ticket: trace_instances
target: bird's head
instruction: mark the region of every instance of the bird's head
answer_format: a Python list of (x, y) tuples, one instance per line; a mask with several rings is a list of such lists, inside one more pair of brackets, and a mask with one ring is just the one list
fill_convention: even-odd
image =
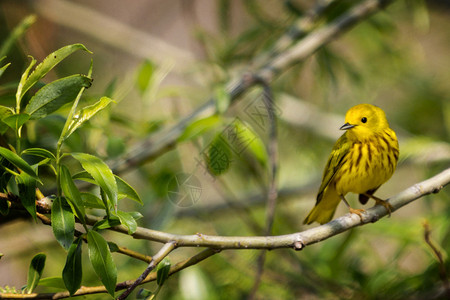
[(347, 130), (347, 136), (352, 139), (361, 140), (368, 138), (383, 131), (389, 127), (384, 111), (380, 108), (376, 106), (369, 104), (359, 104), (349, 109), (346, 114), (345, 121), (344, 125), (339, 128), (342, 130)]

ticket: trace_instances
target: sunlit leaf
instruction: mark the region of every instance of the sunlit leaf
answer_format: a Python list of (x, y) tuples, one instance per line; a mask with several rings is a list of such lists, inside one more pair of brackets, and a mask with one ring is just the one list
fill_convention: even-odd
[(1, 147), (0, 148), (0, 155), (6, 159), (15, 166), (35, 179), (39, 181), (39, 179), (35, 171), (34, 170), (28, 163), (15, 153), (8, 149)]
[(222, 119), (221, 117), (217, 115), (213, 115), (193, 122), (186, 127), (184, 131), (180, 136), (178, 139), (179, 142), (193, 139), (206, 132), (214, 130), (219, 127), (222, 123)]
[(74, 101), (81, 89), (91, 87), (92, 79), (83, 75), (77, 74), (53, 81), (42, 88), (31, 98), (24, 111), (30, 115), (32, 119), (37, 119), (42, 118), (54, 112), (64, 105), (73, 101)]
[(53, 288), (64, 289), (64, 290), (66, 289), (63, 279), (60, 277), (48, 277), (44, 278), (41, 278), (38, 285), (41, 286)]
[(137, 227), (137, 225), (136, 221), (133, 217), (132, 215), (131, 215), (126, 212), (118, 210), (115, 214), (116, 214), (120, 221), (122, 225), (126, 227), (128, 230), (128, 234), (132, 234), (136, 231)]
[(71, 155), (80, 162), (84, 170), (85, 170), (92, 176), (95, 181), (103, 190), (107, 195), (109, 200), (114, 208), (118, 207), (117, 206), (118, 196), (118, 189), (116, 181), (114, 176), (111, 170), (104, 161), (98, 158), (89, 154), (83, 153), (72, 153)]
[(146, 60), (140, 67), (138, 72), (137, 81), (137, 85), (139, 90), (142, 94), (145, 93), (149, 86), (153, 77), (154, 71), (155, 71), (155, 67), (154, 63), (148, 60)]
[(266, 148), (263, 142), (259, 136), (251, 129), (250, 125), (246, 124), (238, 119), (233, 122), (236, 128), (237, 137), (245, 149), (247, 151), (253, 155), (258, 161), (263, 167), (267, 164), (268, 156)]
[(56, 160), (56, 158), (54, 154), (48, 150), (41, 148), (27, 148), (29, 149), (25, 149), (22, 153), (23, 154), (41, 157), (46, 158), (48, 158), (52, 160)]
[(107, 243), (103, 237), (98, 233), (94, 231), (90, 230), (87, 235), (88, 244), (89, 256), (90, 261), (96, 273), (99, 277), (104, 285), (109, 294), (114, 297), (114, 295), (117, 279), (117, 270)]
[(156, 270), (157, 272), (157, 284), (160, 286), (162, 286), (169, 276), (169, 273), (171, 265), (170, 259), (167, 257), (165, 257), (158, 265)]
[(39, 253), (34, 256), (30, 264), (28, 273), (27, 284), (27, 293), (30, 294), (34, 291), (35, 287), (37, 286), (42, 275), (43, 270), (45, 266), (46, 256), (44, 253)]
[(104, 204), (100, 198), (91, 193), (86, 192), (82, 192), (81, 194), (82, 202), (83, 200), (83, 205), (88, 208), (105, 209), (105, 208)]
[(3, 122), (9, 126), (11, 128), (16, 131), (21, 127), (22, 127), (24, 123), (28, 121), (30, 119), (30, 115), (29, 115), (25, 113), (20, 113), (22, 114), (17, 114), (11, 115), (7, 117), (2, 119), (2, 123)]
[(102, 97), (99, 101), (94, 104), (81, 109), (81, 111), (77, 112), (73, 118), (65, 137), (67, 138), (85, 122), (92, 118), (97, 113), (102, 110), (110, 104), (113, 100), (107, 97)]
[(135, 201), (141, 204), (143, 204), (143, 203), (141, 199), (137, 193), (134, 188), (133, 188), (126, 182), (121, 178), (120, 177), (115, 175), (117, 185), (118, 189), (119, 198), (125, 198), (125, 197)]
[(35, 84), (60, 62), (68, 56), (78, 50), (83, 50), (91, 53), (84, 45), (80, 44), (75, 44), (71, 45), (65, 46), (48, 55), (39, 65), (37, 65), (35, 69), (26, 80), (22, 88), (21, 87), (21, 92), (19, 96), (20, 98)]

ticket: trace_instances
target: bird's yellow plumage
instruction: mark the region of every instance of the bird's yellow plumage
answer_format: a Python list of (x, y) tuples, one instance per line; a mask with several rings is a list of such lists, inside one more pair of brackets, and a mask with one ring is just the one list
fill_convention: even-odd
[(344, 197), (349, 192), (360, 194), (358, 199), (362, 204), (366, 203), (369, 197), (374, 199), (379, 204), (384, 205), (389, 211), (390, 205), (372, 194), (392, 176), (397, 164), (399, 153), (399, 147), (395, 132), (390, 128), (383, 110), (376, 106), (368, 104), (361, 104), (350, 108), (346, 114), (345, 123), (340, 129), (347, 130), (337, 141), (333, 148), (324, 171), (322, 182), (317, 197), (316, 204), (304, 221), (305, 224), (310, 224), (315, 221), (322, 224), (331, 220), (341, 199), (349, 206), (350, 212), (360, 214), (361, 210), (354, 209), (350, 207)]

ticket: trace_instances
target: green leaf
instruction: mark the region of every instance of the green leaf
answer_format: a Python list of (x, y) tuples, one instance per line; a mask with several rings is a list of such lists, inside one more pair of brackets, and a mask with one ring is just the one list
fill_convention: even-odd
[(124, 225), (128, 230), (128, 234), (132, 234), (136, 231), (137, 227), (137, 225), (136, 220), (133, 218), (134, 217), (126, 212), (118, 210), (115, 214), (116, 214), (120, 221), (122, 225)]
[(65, 265), (62, 274), (63, 281), (65, 286), (69, 292), (71, 296), (79, 289), (81, 285), (82, 275), (82, 255), (81, 257), (82, 249), (82, 240), (79, 236), (71, 245), (69, 249)]
[(39, 157), (48, 158), (55, 161), (56, 159), (55, 155), (51, 152), (45, 149), (41, 148), (27, 148), (29, 149), (25, 149), (22, 153), (22, 155), (26, 154), (27, 155), (37, 156)]
[(190, 140), (195, 138), (204, 133), (215, 129), (222, 124), (222, 119), (221, 117), (217, 115), (213, 115), (193, 122), (186, 127), (184, 131), (180, 136), (178, 139), (179, 142)]
[(157, 284), (161, 287), (169, 276), (169, 273), (171, 265), (170, 259), (167, 257), (165, 257), (158, 265), (156, 270), (157, 274)]
[(99, 101), (92, 105), (85, 107), (75, 114), (65, 136), (66, 139), (68, 137), (85, 122), (92, 118), (97, 113), (102, 110), (110, 104), (113, 100), (107, 97), (102, 97)]
[(114, 293), (116, 285), (117, 279), (117, 270), (113, 260), (107, 243), (103, 237), (98, 233), (92, 230), (87, 233), (89, 256), (90, 261), (96, 273), (99, 277), (104, 285), (109, 294), (114, 298)]
[(118, 194), (120, 199), (125, 197), (135, 201), (142, 205), (143, 203), (141, 199), (137, 193), (134, 188), (133, 188), (126, 182), (121, 178), (119, 176), (115, 175), (115, 177), (118, 189)]
[(46, 256), (44, 253), (37, 253), (33, 258), (29, 267), (27, 283), (27, 293), (30, 295), (38, 284), (45, 266)]
[(121, 223), (119, 219), (114, 217), (114, 218), (105, 219), (98, 221), (94, 224), (93, 229), (97, 230), (105, 229), (120, 225)]
[(66, 290), (63, 279), (60, 277), (47, 277), (45, 278), (41, 278), (38, 285), (41, 286), (53, 288), (62, 289)]
[(72, 153), (71, 155), (77, 160), (81, 163), (82, 167), (92, 176), (95, 181), (102, 189), (107, 195), (110, 202), (116, 211), (117, 206), (118, 196), (118, 189), (116, 181), (114, 176), (111, 170), (104, 161), (98, 158), (89, 154), (83, 153)]
[(214, 90), (215, 97), (215, 101), (216, 109), (217, 113), (222, 114), (227, 110), (231, 102), (231, 99), (229, 94), (225, 86), (221, 85)]
[(140, 212), (134, 211), (132, 212), (128, 212), (128, 214), (130, 214), (135, 220), (139, 220), (139, 219), (143, 218), (143, 216)]
[(246, 147), (246, 150), (254, 156), (262, 166), (267, 166), (268, 156), (266, 148), (263, 142), (259, 137), (252, 129), (250, 125), (246, 124), (238, 119), (233, 122), (236, 128), (237, 137), (240, 141), (240, 143)]
[(19, 97), (19, 101), (28, 90), (42, 78), (52, 69), (60, 62), (68, 56), (78, 50), (83, 50), (91, 53), (84, 45), (80, 44), (72, 44), (74, 45), (69, 45), (61, 48), (50, 54), (38, 65), (37, 65), (35, 69), (32, 73), (26, 80), (20, 92)]
[(26, 91), (24, 91), (24, 85), (25, 85), (27, 81), (28, 75), (32, 68), (36, 63), (36, 61), (33, 57), (29, 56), (31, 59), (31, 61), (29, 65), (22, 75), (21, 74), (21, 78), (17, 88), (16, 97), (16, 108), (20, 108), (21, 106), (21, 100)]
[(156, 296), (152, 291), (145, 289), (140, 289), (137, 294), (136, 297), (137, 300), (151, 300), (155, 299), (155, 295)]
[(37, 119), (42, 118), (54, 112), (64, 105), (75, 100), (75, 99), (82, 88), (90, 88), (93, 79), (83, 75), (77, 74), (53, 81), (42, 88), (31, 98), (24, 111), (30, 115), (32, 119)]
[(67, 167), (61, 164), (60, 171), (61, 183), (61, 188), (69, 202), (76, 216), (81, 220), (83, 224), (86, 224), (84, 216), (85, 216), (85, 211), (80, 193), (73, 181), (69, 171)]
[(30, 176), (26, 173), (22, 172), (20, 175), (15, 177), (18, 186), (20, 199), (22, 204), (25, 208), (37, 222), (36, 207), (36, 180)]
[(143, 94), (144, 94), (148, 88), (152, 80), (154, 72), (156, 68), (155, 64), (152, 62), (148, 60), (146, 60), (140, 67), (138, 73), (137, 80), (137, 84), (138, 88), (142, 95)]
[(20, 37), (24, 35), (28, 28), (35, 22), (37, 18), (36, 15), (29, 15), (23, 19), (20, 24), (16, 26), (12, 32), (9, 35), (6, 40), (3, 41), (0, 50), (0, 57), (6, 56), (14, 44)]
[(86, 192), (82, 192), (81, 194), (82, 202), (83, 200), (83, 205), (87, 208), (105, 209), (105, 205), (104, 204), (100, 198), (96, 196), (91, 193)]
[(226, 172), (230, 167), (232, 160), (232, 153), (229, 146), (224, 139), (223, 134), (219, 132), (213, 140), (209, 145), (206, 151), (207, 156), (206, 158), (209, 171), (214, 175), (220, 175)]
[(0, 78), (2, 76), (5, 71), (9, 66), (11, 63), (9, 63), (0, 68)]
[(53, 203), (51, 214), (51, 225), (56, 239), (64, 249), (68, 250), (72, 244), (74, 237), (75, 223), (75, 219), (71, 209), (69, 205), (63, 197), (57, 197)]
[(108, 244), (108, 246), (110, 250), (110, 252), (117, 252), (119, 251), (119, 247), (116, 243), (112, 242), (107, 242)]
[[(14, 114), (14, 110), (9, 107), (4, 106), (0, 105), (0, 120), (2, 120)], [(0, 123), (0, 134), (2, 134), (6, 132), (9, 128), (8, 124), (7, 126), (3, 121), (1, 122)]]
[(2, 119), (2, 123), (3, 122), (9, 126), (11, 128), (16, 131), (26, 122), (30, 119), (30, 115), (29, 115), (25, 113), (21, 113), (19, 114), (15, 114)]
[(4, 157), (6, 159), (15, 166), (35, 179), (40, 182), (40, 181), (36, 173), (32, 167), (24, 160), (15, 153), (8, 149), (1, 147), (0, 148), (0, 156)]

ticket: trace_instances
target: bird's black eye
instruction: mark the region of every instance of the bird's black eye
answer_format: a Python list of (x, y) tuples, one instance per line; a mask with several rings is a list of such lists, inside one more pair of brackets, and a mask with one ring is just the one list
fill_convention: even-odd
[(366, 123), (367, 122), (367, 118), (365, 117), (364, 116), (361, 120), (362, 123)]

